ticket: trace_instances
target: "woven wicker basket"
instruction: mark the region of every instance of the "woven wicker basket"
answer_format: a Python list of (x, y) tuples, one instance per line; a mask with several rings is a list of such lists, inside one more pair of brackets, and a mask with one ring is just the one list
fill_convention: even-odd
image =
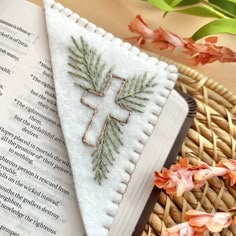
[[(188, 67), (163, 58), (159, 58), (177, 65), (179, 69), (180, 76), (177, 82), (177, 87), (186, 93), (194, 97), (197, 103), (197, 114), (192, 126), (188, 133), (184, 143), (179, 157), (188, 157), (191, 163), (197, 162), (195, 160), (200, 160), (210, 165), (214, 166), (221, 158), (236, 159), (236, 97), (229, 91), (221, 85), (196, 71)], [(209, 212), (224, 211), (232, 207), (236, 206), (236, 187), (230, 187), (229, 182), (217, 177), (208, 180), (208, 183), (200, 189), (185, 193), (182, 197), (171, 196), (162, 191), (161, 192), (159, 199), (156, 203), (142, 236), (149, 236), (160, 235), (162, 229), (184, 221), (185, 212), (190, 209), (194, 209)], [(236, 236), (236, 226), (231, 226), (220, 233), (211, 234), (207, 233), (204, 235), (219, 235)]]

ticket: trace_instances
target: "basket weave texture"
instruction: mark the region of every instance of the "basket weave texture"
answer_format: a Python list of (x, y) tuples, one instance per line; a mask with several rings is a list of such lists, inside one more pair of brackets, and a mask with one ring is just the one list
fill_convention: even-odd
[[(181, 64), (175, 63), (179, 70), (179, 78), (177, 82), (177, 87), (185, 93), (193, 97), (197, 103), (197, 114), (185, 140), (178, 158), (185, 157), (189, 158), (192, 165), (200, 160), (210, 165), (214, 166), (223, 158), (232, 159), (236, 159), (236, 97), (228, 90), (221, 85), (209, 78), (188, 67)], [(156, 203), (142, 236), (150, 236), (159, 235), (164, 228), (173, 226), (184, 221), (185, 212), (190, 209), (194, 209), (207, 212), (209, 213), (223, 211), (236, 206), (236, 187), (230, 187), (228, 182), (219, 177), (214, 177), (207, 182), (201, 189), (194, 190), (186, 193), (181, 197), (166, 194), (165, 191), (161, 191), (159, 199)], [(204, 236), (213, 235), (236, 236), (236, 226), (231, 226), (220, 233), (211, 234), (206, 232)], [(165, 60), (171, 63), (173, 61)]]

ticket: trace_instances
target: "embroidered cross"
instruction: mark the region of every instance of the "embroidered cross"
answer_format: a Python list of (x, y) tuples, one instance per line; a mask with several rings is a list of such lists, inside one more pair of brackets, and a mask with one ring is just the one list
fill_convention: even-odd
[(106, 88), (102, 94), (97, 93), (93, 91), (85, 91), (81, 99), (81, 103), (87, 106), (93, 110), (93, 115), (87, 127), (82, 139), (84, 143), (90, 146), (95, 147), (98, 145), (100, 141), (103, 136), (108, 121), (112, 118), (117, 120), (123, 123), (127, 123), (131, 113), (129, 109), (125, 108), (123, 105), (118, 102), (118, 98), (121, 91), (125, 83), (125, 80), (113, 75), (107, 84)]
[(145, 111), (146, 104), (154, 92), (157, 84), (157, 75), (149, 75), (148, 71), (141, 74), (129, 75), (128, 81), (112, 75), (116, 67), (111, 65), (111, 62), (108, 57), (107, 60), (103, 59), (103, 55), (97, 51), (97, 49), (91, 45), (82, 36), (77, 40), (72, 37), (72, 45), (68, 48), (69, 52), (69, 58), (68, 65), (70, 68), (69, 75), (73, 77), (75, 86), (78, 86), (85, 91), (81, 98), (81, 103), (88, 107), (89, 111), (92, 113), (84, 132), (82, 140), (85, 144), (94, 147), (91, 151), (92, 165), (95, 180), (100, 184), (104, 179), (108, 178), (109, 168), (114, 162), (119, 153), (119, 148), (123, 145), (122, 138), (124, 136), (123, 131), (128, 132), (123, 129), (123, 124), (128, 122), (131, 112), (141, 113)]

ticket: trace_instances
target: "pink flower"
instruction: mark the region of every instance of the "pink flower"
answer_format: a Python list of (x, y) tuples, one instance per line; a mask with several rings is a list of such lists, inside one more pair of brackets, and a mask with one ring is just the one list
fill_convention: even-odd
[(209, 179), (215, 176), (225, 176), (231, 178), (231, 184), (234, 185), (236, 181), (236, 162), (231, 160), (231, 161), (226, 160), (219, 163), (217, 167), (213, 167), (209, 166), (205, 163), (201, 163), (200, 165), (196, 166), (189, 165), (189, 160), (186, 158), (182, 158), (179, 163), (172, 165), (170, 169), (163, 168), (161, 173), (155, 172), (156, 179), (154, 183), (157, 187), (165, 189), (168, 194), (172, 194), (176, 193), (180, 197), (185, 191), (190, 190), (202, 187), (206, 182)]
[(131, 21), (129, 25), (129, 29), (130, 31), (138, 34), (138, 36), (127, 38), (126, 40), (138, 47), (143, 44), (144, 44), (147, 39), (153, 40), (152, 41), (153, 47), (154, 47), (161, 50), (167, 49), (171, 51), (173, 51), (174, 50), (176, 46), (183, 46), (184, 44), (183, 40), (181, 38), (174, 34), (166, 31), (161, 28), (158, 28), (158, 29), (154, 31), (149, 28), (140, 15), (137, 15), (136, 18)]
[(192, 227), (187, 223), (189, 222), (184, 222), (186, 223), (178, 224), (170, 228), (166, 228), (162, 231), (161, 236), (192, 236), (194, 235), (194, 231)]
[(130, 28), (128, 29), (132, 32), (138, 33), (139, 35), (134, 37), (128, 38), (126, 40), (134, 44), (139, 47), (140, 45), (144, 44), (146, 39), (153, 39), (155, 38), (154, 31), (149, 28), (148, 27), (148, 26), (143, 20), (141, 16), (142, 15), (137, 15), (136, 18), (131, 21), (128, 27)]
[(185, 43), (184, 47), (186, 50), (184, 53), (191, 56), (191, 63), (194, 65), (211, 63), (217, 61), (217, 60), (221, 62), (236, 62), (236, 53), (235, 53), (230, 49), (226, 47), (220, 46), (216, 46), (217, 38), (218, 37), (209, 37), (205, 39), (203, 43), (197, 43), (195, 42), (191, 39), (186, 39), (186, 43)]
[(166, 229), (162, 230), (161, 236), (202, 236), (208, 230), (214, 233), (220, 232), (222, 229), (227, 227), (232, 224), (236, 224), (236, 208), (232, 208), (227, 212), (211, 213), (207, 213), (199, 211), (194, 210), (190, 210), (186, 212), (185, 218), (187, 222), (173, 226), (173, 227)]
[(166, 50), (173, 51), (176, 47), (185, 48), (184, 54), (191, 56), (190, 62), (194, 65), (202, 64), (203, 65), (217, 61), (224, 63), (225, 62), (236, 62), (236, 53), (230, 49), (226, 47), (216, 45), (217, 41), (217, 37), (213, 36), (205, 38), (203, 42), (195, 42), (190, 38), (182, 38), (175, 34), (165, 30), (160, 27), (155, 30), (150, 29), (144, 21), (141, 16), (142, 15), (137, 15), (136, 18), (131, 21), (129, 25), (129, 30), (134, 33), (139, 35), (125, 39), (128, 41), (138, 47), (146, 43), (147, 40), (150, 40), (153, 47), (159, 50)]
[(175, 164), (171, 166), (170, 170), (163, 168), (162, 173), (155, 172), (156, 180), (154, 181), (155, 185), (159, 188), (164, 188), (168, 194), (172, 194), (177, 193), (177, 196), (181, 196), (185, 191), (193, 189), (195, 185), (200, 186), (200, 187), (204, 185), (206, 180), (202, 181), (198, 181), (194, 184), (194, 176), (199, 170), (209, 168), (206, 164), (202, 164), (198, 166), (193, 166), (189, 165), (189, 160), (186, 158), (181, 158), (178, 164)]
[(220, 231), (224, 228), (229, 226), (232, 222), (231, 213), (229, 212), (221, 212), (213, 214), (214, 213), (207, 213), (199, 211), (193, 210), (189, 210), (186, 214), (186, 221), (187, 219), (189, 225), (193, 228), (195, 232), (200, 233), (202, 233), (208, 230), (215, 233)]
[(182, 47), (184, 46), (184, 42), (180, 37), (175, 34), (171, 33), (167, 31), (166, 31), (160, 27), (156, 30), (154, 31), (155, 37), (153, 41), (152, 42), (153, 47), (159, 49), (159, 50), (163, 50), (168, 49), (166, 50), (172, 51), (176, 48), (174, 47)]
[(205, 168), (200, 169), (194, 173), (194, 186), (195, 188), (199, 188), (203, 186), (206, 182), (209, 179), (215, 176), (223, 176), (227, 174), (227, 170), (225, 168), (219, 167), (211, 167), (207, 165), (205, 163), (201, 165), (203, 166), (202, 167), (205, 165)]
[(184, 191), (193, 189), (192, 173), (188, 171), (188, 159), (184, 158), (180, 160), (179, 164), (172, 165), (170, 169), (170, 170), (163, 168), (162, 173), (155, 172), (156, 179), (154, 183), (159, 188), (164, 188), (168, 194), (172, 194), (177, 193), (178, 197), (182, 195)]
[(231, 186), (235, 185), (236, 181), (236, 161), (232, 160), (230, 160), (224, 159), (226, 160), (222, 160), (216, 165), (219, 167), (225, 168), (227, 173), (226, 172), (225, 178), (229, 178), (230, 180), (230, 184)]

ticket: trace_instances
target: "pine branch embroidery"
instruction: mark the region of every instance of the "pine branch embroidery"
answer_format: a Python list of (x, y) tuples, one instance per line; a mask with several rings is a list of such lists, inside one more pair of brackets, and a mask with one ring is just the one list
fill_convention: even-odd
[(75, 78), (75, 84), (86, 90), (90, 90), (98, 93), (102, 93), (111, 77), (113, 72), (113, 67), (107, 68), (106, 63), (102, 59), (101, 55), (97, 53), (96, 49), (90, 47), (88, 43), (81, 36), (79, 43), (72, 37), (74, 48), (69, 48), (69, 62), (68, 64), (71, 68), (73, 70), (68, 72)]
[(93, 157), (93, 170), (95, 173), (95, 179), (100, 185), (102, 181), (102, 180), (107, 178), (107, 173), (109, 173), (108, 165), (113, 165), (113, 161), (115, 160), (115, 154), (119, 154), (119, 146), (123, 144), (120, 138), (121, 135), (123, 134), (121, 129), (123, 125), (123, 124), (116, 120), (111, 118), (107, 120), (106, 128), (103, 137), (95, 150), (92, 155)]
[[(73, 48), (69, 48), (69, 65), (71, 69), (68, 73), (73, 76), (75, 80), (75, 84), (83, 89), (96, 94), (97, 93), (103, 96), (106, 87), (112, 78), (114, 67), (108, 67), (100, 54), (81, 37), (78, 43), (72, 36)], [(109, 166), (112, 166), (116, 156), (119, 152), (119, 149), (123, 144), (121, 140), (123, 123), (118, 120), (108, 117), (105, 125), (105, 129), (102, 137), (92, 154), (93, 160), (92, 159), (93, 170), (95, 174), (95, 179), (100, 186), (103, 179), (106, 179), (109, 172)], [(120, 104), (131, 111), (139, 112), (143, 112), (147, 101), (149, 100), (149, 95), (153, 93), (153, 89), (157, 84), (156, 80), (156, 75), (149, 77), (146, 72), (142, 75), (137, 75), (124, 81), (125, 83), (120, 92), (117, 101)]]
[(145, 103), (149, 100), (148, 95), (152, 94), (153, 93), (153, 89), (157, 84), (155, 81), (156, 76), (148, 77), (146, 72), (142, 75), (135, 76), (127, 80), (122, 90), (118, 99), (119, 102), (124, 106), (132, 110), (132, 111), (141, 112), (142, 114), (144, 107), (145, 109)]

